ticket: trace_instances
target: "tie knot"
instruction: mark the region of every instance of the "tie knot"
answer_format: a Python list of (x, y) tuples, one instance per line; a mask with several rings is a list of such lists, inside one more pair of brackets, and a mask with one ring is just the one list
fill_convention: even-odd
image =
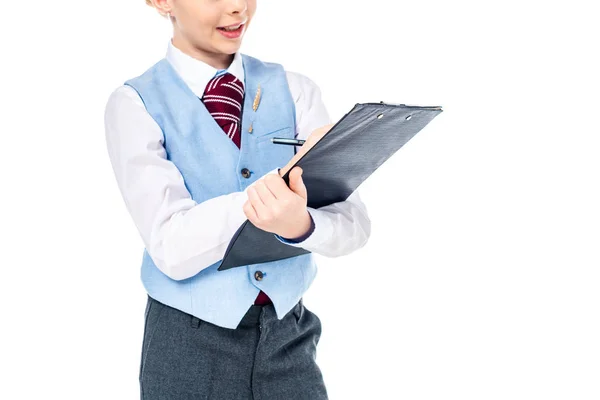
[(229, 98), (241, 103), (244, 93), (244, 84), (228, 71), (226, 73), (216, 76), (210, 80), (206, 87), (204, 94), (204, 99), (208, 96), (221, 96)]
[(242, 106), (244, 94), (244, 87), (243, 83), (230, 73), (224, 73), (213, 78), (208, 82), (203, 95), (202, 100), (207, 110), (221, 128), (234, 142), (239, 148), (241, 144), (241, 126)]

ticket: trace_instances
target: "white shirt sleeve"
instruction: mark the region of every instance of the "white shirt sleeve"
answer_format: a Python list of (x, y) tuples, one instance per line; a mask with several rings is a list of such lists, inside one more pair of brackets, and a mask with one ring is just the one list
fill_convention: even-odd
[[(313, 233), (307, 238), (300, 242), (289, 241), (276, 234), (277, 239), (289, 245), (303, 248), (312, 252), (329, 257), (337, 257), (349, 254), (365, 245), (370, 236), (371, 224), (366, 207), (360, 198), (359, 191), (355, 190), (345, 201), (334, 203), (317, 209), (308, 207), (308, 211), (313, 219), (315, 226)], [(297, 123), (296, 138), (305, 140), (316, 128), (332, 123), (322, 100), (320, 89), (313, 81), (301, 74), (287, 71), (287, 78), (296, 107)]]
[[(109, 97), (104, 115), (106, 141), (109, 156), (118, 185), (126, 206), (140, 234), (146, 249), (158, 268), (172, 279), (181, 280), (192, 276), (223, 258), (226, 249), (233, 235), (246, 219), (243, 207), (248, 198), (246, 190), (216, 197), (199, 204), (192, 199), (179, 170), (166, 156), (161, 129), (145, 108), (141, 99), (134, 89), (125, 85), (116, 89)], [(271, 173), (278, 173), (276, 168)]]

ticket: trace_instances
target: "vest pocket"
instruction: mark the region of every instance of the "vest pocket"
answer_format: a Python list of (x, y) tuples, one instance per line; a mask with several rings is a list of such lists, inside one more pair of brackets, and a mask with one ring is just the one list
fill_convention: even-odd
[[(261, 143), (274, 137), (294, 138), (293, 132), (291, 127), (282, 128), (264, 133), (260, 133), (255, 131), (254, 137), (256, 138), (258, 143)], [(285, 145), (279, 145), (282, 146), (287, 146)]]

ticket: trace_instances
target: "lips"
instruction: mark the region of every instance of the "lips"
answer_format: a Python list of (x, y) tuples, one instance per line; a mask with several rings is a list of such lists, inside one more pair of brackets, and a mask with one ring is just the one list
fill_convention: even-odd
[(237, 40), (241, 38), (245, 29), (247, 20), (242, 23), (234, 24), (222, 27), (217, 28), (218, 32), (224, 37), (228, 39)]
[(219, 27), (217, 29), (225, 31), (233, 31), (237, 30), (244, 25), (246, 21), (242, 21), (237, 23), (225, 26)]

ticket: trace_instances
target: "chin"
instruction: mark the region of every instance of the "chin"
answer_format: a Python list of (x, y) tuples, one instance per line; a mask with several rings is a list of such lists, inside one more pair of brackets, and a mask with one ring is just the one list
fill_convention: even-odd
[(236, 45), (230, 44), (229, 45), (225, 45), (217, 46), (215, 47), (219, 50), (218, 51), (224, 54), (234, 54), (239, 51), (239, 50), (241, 46), (240, 45)]

